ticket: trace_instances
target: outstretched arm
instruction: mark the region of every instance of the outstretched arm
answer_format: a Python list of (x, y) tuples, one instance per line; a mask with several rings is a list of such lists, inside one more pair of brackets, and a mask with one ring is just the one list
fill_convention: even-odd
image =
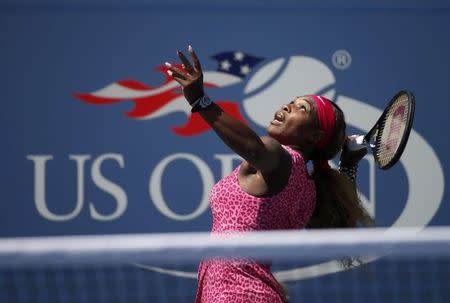
[[(199, 113), (203, 118), (214, 130), (223, 141), (226, 144), (235, 152), (257, 169), (266, 173), (274, 171), (279, 166), (281, 157), (285, 151), (275, 139), (271, 138), (266, 138), (263, 140), (250, 128), (245, 124), (237, 120), (225, 112), (213, 102), (212, 104), (204, 108), (200, 108)], [(181, 85), (185, 97), (190, 104), (197, 108), (196, 101), (204, 95), (203, 84), (203, 75), (199, 59), (190, 45), (189, 48), (189, 53), (192, 60), (192, 65), (182, 52), (178, 51), (178, 55), (183, 65), (183, 69), (180, 69), (166, 62), (168, 69), (168, 74)]]

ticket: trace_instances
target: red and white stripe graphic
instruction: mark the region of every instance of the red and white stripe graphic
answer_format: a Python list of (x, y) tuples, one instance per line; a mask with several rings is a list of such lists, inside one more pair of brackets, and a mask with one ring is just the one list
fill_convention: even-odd
[[(134, 104), (134, 108), (125, 114), (129, 117), (135, 119), (155, 119), (176, 112), (183, 112), (190, 117), (184, 126), (175, 126), (171, 128), (177, 135), (186, 136), (196, 135), (210, 129), (208, 125), (204, 122), (198, 114), (191, 114), (190, 107), (184, 98), (181, 90), (179, 84), (167, 75), (167, 69), (164, 65), (155, 69), (165, 74), (166, 78), (163, 84), (159, 86), (153, 87), (134, 80), (124, 80), (115, 82), (91, 93), (75, 93), (74, 96), (78, 99), (90, 104), (103, 105), (127, 101), (132, 101)], [(221, 88), (239, 83), (242, 79), (236, 76), (221, 72), (213, 71), (204, 71), (204, 86), (212, 88)], [(237, 102), (231, 101), (215, 101), (225, 111), (242, 121), (245, 121), (240, 113)]]

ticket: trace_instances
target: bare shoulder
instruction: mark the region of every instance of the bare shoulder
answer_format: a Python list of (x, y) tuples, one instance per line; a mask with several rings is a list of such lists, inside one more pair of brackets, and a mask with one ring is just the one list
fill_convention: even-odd
[(290, 164), (291, 162), (290, 155), (277, 140), (269, 136), (262, 136), (261, 139), (268, 153), (272, 155), (267, 158), (271, 158), (273, 162), (278, 164), (272, 168), (272, 172), (273, 171), (283, 170), (287, 168), (290, 169)]
[(261, 139), (266, 148), (269, 152), (283, 152), (284, 150), (284, 149), (279, 142), (275, 139), (269, 136), (262, 136)]
[(274, 195), (282, 190), (286, 184), (289, 178), (291, 167), (291, 160), (290, 155), (276, 139), (267, 136), (261, 137), (261, 139), (265, 147), (265, 151), (264, 166), (261, 168), (252, 167), (249, 163), (244, 161), (239, 172), (238, 177), (239, 184), (242, 189), (249, 194), (254, 196), (261, 197)]
[(261, 152), (257, 158), (259, 165), (257, 166), (253, 166), (247, 161), (245, 161), (244, 166), (244, 171), (250, 173), (255, 173), (259, 170), (259, 174), (265, 175), (269, 175), (280, 170), (280, 168), (286, 167), (290, 167), (290, 155), (277, 140), (268, 136), (264, 136), (259, 138), (264, 146), (262, 154)]

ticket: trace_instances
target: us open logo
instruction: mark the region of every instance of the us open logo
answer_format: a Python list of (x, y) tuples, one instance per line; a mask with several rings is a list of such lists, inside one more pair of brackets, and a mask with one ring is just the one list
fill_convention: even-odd
[[(265, 128), (276, 110), (301, 92), (323, 95), (337, 103), (345, 112), (348, 125), (367, 132), (380, 115), (381, 110), (363, 101), (338, 93), (335, 86), (336, 80), (334, 73), (327, 64), (313, 57), (298, 55), (267, 60), (237, 51), (228, 51), (213, 56), (219, 65), (216, 71), (204, 70), (204, 82), (207, 87), (217, 90), (239, 84), (244, 86), (242, 102), (226, 100), (215, 100), (219, 105), (236, 118), (245, 121), (251, 120), (256, 125)], [(210, 130), (207, 124), (202, 121), (198, 114), (192, 114), (175, 82), (168, 77), (160, 86), (151, 87), (136, 81), (119, 81), (91, 93), (74, 95), (80, 100), (94, 104), (109, 104), (129, 100), (135, 103), (134, 109), (126, 114), (131, 119), (157, 119), (162, 118), (174, 112), (185, 112), (188, 118), (186, 125), (172, 126), (172, 132), (179, 136), (196, 136)], [(404, 207), (392, 225), (397, 227), (404, 226), (424, 227), (430, 222), (440, 206), (444, 191), (444, 176), (440, 162), (433, 149), (422, 136), (412, 129), (410, 135), (407, 148), (400, 161), (404, 168), (408, 183), (408, 193)], [(319, 276), (344, 270), (334, 261), (317, 264), (273, 273), (281, 281), (291, 281)], [(364, 159), (369, 163), (369, 176), (370, 188), (368, 196), (361, 194), (361, 199), (369, 213), (375, 217), (376, 192), (375, 163), (369, 155)], [(349, 68), (352, 62), (350, 54), (344, 50), (338, 50), (331, 58), (331, 63), (340, 73)], [(185, 272), (143, 265), (139, 266), (166, 274), (189, 278), (197, 278), (197, 272)], [(158, 184), (150, 184), (150, 195), (154, 197), (158, 194)], [(208, 192), (213, 183), (210, 179), (204, 186), (204, 192)], [(158, 72), (165, 72), (165, 66), (157, 67)], [(205, 210), (202, 205), (196, 215)], [(212, 178), (212, 174), (207, 174), (208, 179)]]

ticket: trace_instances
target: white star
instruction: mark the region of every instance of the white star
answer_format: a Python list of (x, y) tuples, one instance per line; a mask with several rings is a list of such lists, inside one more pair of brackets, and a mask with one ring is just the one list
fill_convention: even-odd
[(221, 62), (220, 65), (222, 70), (224, 70), (228, 71), (231, 66), (230, 62), (227, 60), (225, 60)]
[(247, 65), (243, 65), (242, 67), (241, 65), (240, 73), (245, 75), (249, 74), (251, 70), (249, 66)]
[(237, 61), (242, 61), (244, 57), (245, 56), (243, 52), (239, 51), (238, 51), (234, 53), (234, 59)]

